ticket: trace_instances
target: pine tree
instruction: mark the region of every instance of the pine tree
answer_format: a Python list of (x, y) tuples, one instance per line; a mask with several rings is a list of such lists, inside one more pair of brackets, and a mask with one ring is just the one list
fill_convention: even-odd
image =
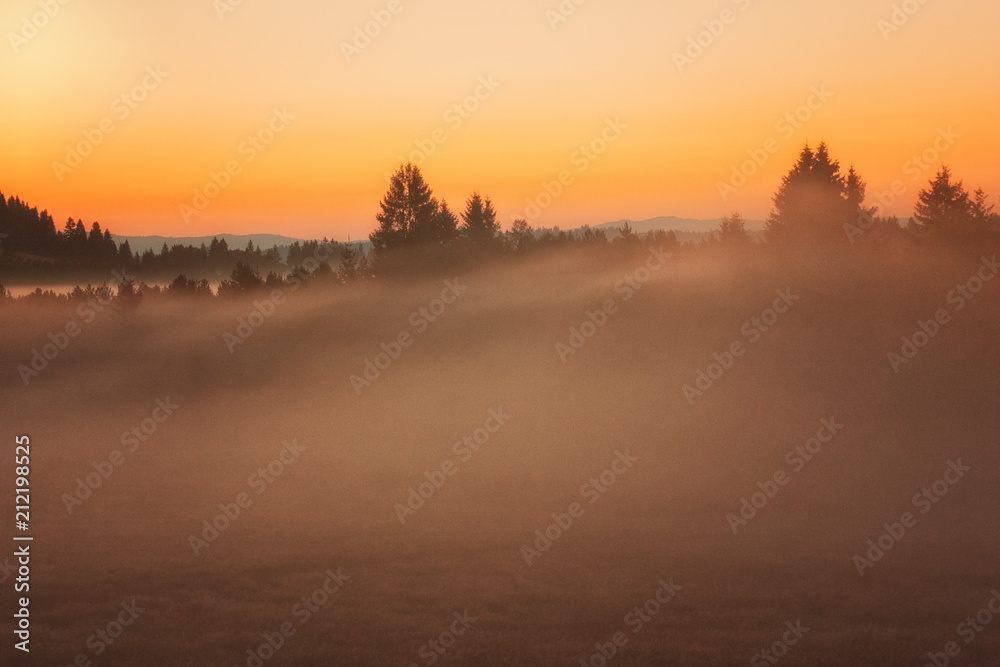
[(360, 275), (360, 266), (359, 255), (351, 243), (346, 243), (342, 252), (341, 261), (336, 273), (339, 280), (344, 283), (349, 283), (358, 279)]
[(988, 197), (986, 193), (982, 188), (978, 188), (972, 195), (971, 208), (973, 218), (977, 224), (985, 229), (992, 229), (998, 221), (998, 216), (994, 211), (994, 206), (988, 203)]
[(369, 236), (376, 251), (383, 251), (417, 243), (440, 240), (444, 232), (441, 227), (440, 207), (417, 167), (409, 163), (404, 165), (392, 176), (388, 190), (380, 203), (380, 212), (375, 216), (379, 223), (378, 229)]
[(617, 243), (624, 246), (634, 246), (640, 241), (638, 236), (631, 227), (629, 221), (626, 220), (622, 226), (618, 228), (619, 236)]
[(914, 213), (914, 219), (919, 229), (927, 232), (935, 238), (956, 241), (975, 240), (987, 232), (991, 210), (986, 204), (985, 192), (978, 196), (977, 200), (972, 199), (961, 181), (953, 181), (951, 171), (944, 165), (926, 189), (920, 191)]
[(725, 247), (746, 247), (752, 244), (752, 239), (745, 228), (745, 221), (738, 212), (734, 212), (733, 214), (723, 220), (718, 231), (718, 239)]
[(127, 238), (118, 248), (118, 261), (124, 266), (130, 266), (135, 263), (135, 259), (132, 255), (132, 247), (129, 243)]
[(466, 208), (462, 215), (463, 222), (460, 231), (464, 237), (468, 239), (477, 247), (488, 249), (497, 247), (497, 238), (500, 231), (499, 225), (496, 219), (496, 212), (490, 199), (481, 197), (477, 191), (466, 201)]
[(514, 221), (509, 232), (506, 235), (506, 241), (508, 252), (523, 252), (527, 250), (534, 244), (535, 240), (534, 230), (526, 220), (522, 218)]
[(458, 217), (451, 210), (446, 201), (442, 201), (439, 206), (435, 216), (435, 220), (431, 234), (434, 240), (441, 242), (445, 242), (455, 237), (459, 226)]
[(258, 272), (249, 265), (239, 262), (232, 272), (230, 278), (221, 282), (219, 288), (219, 296), (225, 296), (234, 295), (259, 289), (264, 286), (265, 282)]

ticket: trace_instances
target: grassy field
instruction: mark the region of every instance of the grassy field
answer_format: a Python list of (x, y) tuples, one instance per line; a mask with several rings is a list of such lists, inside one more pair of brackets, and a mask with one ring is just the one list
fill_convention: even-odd
[[(332, 290), (308, 287), (281, 294), (269, 317), (230, 353), (225, 339), (256, 307), (254, 301), (146, 302), (132, 313), (108, 308), (88, 320), (79, 310), (5, 306), (0, 319), (0, 414), (7, 443), (1, 477), (4, 508), (12, 506), (14, 435), (32, 436), (31, 655), (12, 655), (12, 614), (0, 617), (5, 652), (20, 664), (70, 665), (82, 655), (96, 665), (594, 665), (772, 665), (760, 652), (773, 649), (787, 665), (924, 665), (950, 641), (961, 651), (948, 664), (987, 667), (1000, 661), (1000, 618), (964, 637), (957, 627), (985, 607), (1000, 583), (998, 436), (1000, 429), (1000, 279), (988, 283), (958, 311), (947, 295), (980, 269), (979, 254), (949, 257), (839, 255), (735, 262), (707, 254), (675, 258), (641, 278), (653, 255), (606, 257), (575, 253), (465, 273), (451, 289), (443, 277)], [(16, 370), (72, 320), (81, 331), (26, 387)], [(950, 320), (897, 374), (886, 358), (942, 308)], [(738, 340), (746, 351), (701, 395), (689, 402), (683, 390)], [(908, 511), (914, 524), (861, 576), (854, 560)], [(563, 362), (556, 347), (608, 302), (603, 325)], [(913, 497), (932, 487), (958, 459), (968, 468), (923, 515)], [(89, 497), (67, 505), (67, 497), (118, 450), (121, 462)], [(774, 493), (735, 534), (728, 520), (760, 484)], [(810, 459), (794, 453), (816, 435), (823, 419), (843, 425)], [(774, 306), (779, 289), (797, 299), (764, 330), (752, 323)], [(440, 486), (401, 522), (399, 505), (435, 479)], [(224, 510), (240, 513), (208, 543), (204, 525)], [(536, 535), (575, 509), (547, 546)], [(668, 602), (651, 604), (663, 581), (680, 587)], [(359, 384), (368, 359), (384, 367), (368, 385)], [(115, 633), (122, 613), (130, 624), (109, 645), (96, 632)], [(396, 359), (375, 358), (406, 333)], [(14, 609), (10, 581), (3, 584), (4, 610)], [(279, 649), (254, 656), (269, 635)], [(798, 622), (807, 629), (800, 637), (785, 631)]]

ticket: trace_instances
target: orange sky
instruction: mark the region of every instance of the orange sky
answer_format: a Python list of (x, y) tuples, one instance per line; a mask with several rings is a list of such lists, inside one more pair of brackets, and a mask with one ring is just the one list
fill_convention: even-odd
[[(493, 197), (505, 228), (514, 216), (528, 214), (535, 226), (572, 225), (667, 215), (715, 219), (738, 209), (749, 218), (764, 218), (778, 182), (804, 143), (825, 140), (842, 163), (853, 163), (868, 180), (870, 199), (899, 179), (903, 193), (887, 212), (909, 216), (915, 195), (943, 160), (970, 186), (983, 186), (1000, 204), (1000, 135), (995, 128), (1000, 112), (1000, 8), (994, 0), (911, 1), (916, 13), (893, 16), (893, 1), (720, 0), (709, 2), (511, 0), (489, 4), (442, 0), (328, 3), (317, 0), (176, 0), (168, 4), (130, 0), (5, 0), (0, 13), (6, 44), (0, 50), (2, 156), (0, 190), (50, 210), (60, 226), (68, 215), (101, 222), (121, 234), (191, 235), (260, 232), (343, 239), (368, 236), (389, 171), (423, 145), (422, 169), (433, 188), (457, 210), (474, 189)], [(763, 164), (724, 200), (718, 188), (753, 152)], [(365, 24), (380, 18), (384, 24), (365, 47), (345, 50)], [(700, 34), (704, 48), (687, 61), (678, 58)], [(812, 101), (794, 125), (777, 121)], [(926, 170), (910, 161), (926, 151), (932, 160)], [(825, 88), (831, 97), (823, 102), (810, 91)], [(576, 8), (568, 17), (558, 14), (560, 6)], [(580, 149), (594, 142), (589, 158)], [(67, 155), (71, 146), (88, 155)]]

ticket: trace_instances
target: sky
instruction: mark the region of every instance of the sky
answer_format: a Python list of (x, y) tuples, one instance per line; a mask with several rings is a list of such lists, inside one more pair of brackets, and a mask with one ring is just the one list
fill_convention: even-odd
[(275, 233), (304, 238), (360, 239), (370, 234), (390, 174), (405, 160), (418, 164), (435, 193), (457, 211), (474, 191), (493, 198), (503, 227), (524, 216), (536, 227), (565, 227), (666, 215), (713, 220), (738, 211), (751, 220), (766, 218), (774, 191), (804, 145), (825, 141), (844, 166), (854, 165), (869, 184), (869, 201), (888, 214), (910, 216), (917, 193), (944, 163), (972, 189), (982, 186), (1000, 205), (1000, 134), (995, 130), (1000, 111), (1000, 6), (993, 0), (714, 0), (706, 2), (571, 0), (480, 2), (449, 0), (352, 1), (276, 0), (4, 0), (1, 11), (0, 191), (51, 211), (60, 229), (67, 216), (100, 222), (117, 234), (187, 236), (221, 233)]

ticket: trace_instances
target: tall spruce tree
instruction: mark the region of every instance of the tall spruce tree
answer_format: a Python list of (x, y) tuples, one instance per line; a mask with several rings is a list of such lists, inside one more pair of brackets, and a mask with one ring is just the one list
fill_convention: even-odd
[(477, 191), (467, 200), (465, 210), (462, 215), (463, 222), (460, 231), (464, 237), (468, 239), (477, 247), (491, 249), (498, 246), (498, 237), (500, 230), (494, 206), (489, 198), (483, 198)]
[(770, 243), (787, 244), (812, 244), (831, 241), (843, 236), (844, 225), (855, 224), (864, 212), (865, 183), (852, 166), (847, 174), (842, 174), (839, 163), (831, 157), (826, 143), (822, 143), (814, 150), (807, 146), (802, 150), (796, 163), (783, 178), (781, 185), (774, 198), (774, 208), (767, 221), (766, 238)]
[(439, 203), (417, 167), (409, 163), (400, 167), (391, 178), (388, 190), (380, 203), (380, 210), (376, 217), (380, 226), (369, 236), (374, 248), (378, 252), (408, 246), (449, 241), (454, 235), (457, 221), (445, 203)]

